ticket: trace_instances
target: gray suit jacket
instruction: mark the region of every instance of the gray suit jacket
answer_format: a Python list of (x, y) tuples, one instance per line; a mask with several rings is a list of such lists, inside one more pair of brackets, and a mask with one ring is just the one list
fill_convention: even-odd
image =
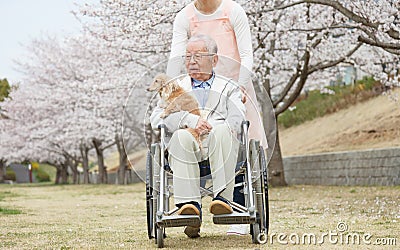
[[(227, 123), (230, 127), (232, 131), (239, 135), (241, 131), (241, 125), (245, 118), (245, 107), (241, 100), (241, 92), (239, 87), (236, 83), (229, 79), (221, 76), (216, 75), (214, 81), (211, 86), (206, 104), (202, 113), (203, 118), (207, 120), (213, 127), (219, 124)], [(159, 116), (163, 113), (163, 109), (159, 107), (160, 101), (157, 106), (153, 111), (150, 117), (151, 124), (154, 129), (158, 127), (159, 124), (164, 123), (169, 131), (172, 132), (182, 128), (195, 128), (199, 117), (186, 111), (182, 111), (170, 114), (169, 116), (162, 120)], [(179, 85), (184, 88), (188, 92), (192, 92), (192, 86), (191, 79), (188, 75), (178, 81)]]

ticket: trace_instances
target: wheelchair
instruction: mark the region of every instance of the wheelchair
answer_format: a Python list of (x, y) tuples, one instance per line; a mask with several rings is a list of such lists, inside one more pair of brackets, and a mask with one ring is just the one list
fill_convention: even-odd
[[(231, 201), (231, 205), (234, 210), (233, 214), (217, 215), (213, 215), (213, 224), (250, 224), (250, 233), (252, 237), (252, 242), (256, 244), (266, 244), (269, 226), (268, 188), (267, 177), (267, 166), (264, 151), (257, 140), (248, 140), (248, 130), (249, 122), (245, 120), (242, 124), (241, 139), (236, 167), (235, 192), (242, 187), (245, 198), (245, 207), (239, 204)], [(155, 240), (158, 248), (163, 248), (166, 235), (165, 229), (169, 227), (193, 226), (197, 226), (201, 223), (199, 215), (177, 215), (178, 208), (174, 206), (171, 208), (170, 199), (173, 195), (172, 182), (172, 172), (168, 164), (166, 146), (165, 140), (167, 131), (165, 125), (159, 125), (161, 138), (160, 142), (152, 144), (147, 156), (146, 169), (146, 200), (148, 237)], [(207, 187), (207, 180), (210, 176), (210, 168), (207, 160), (199, 163), (201, 197), (213, 196), (212, 190), (212, 186)]]

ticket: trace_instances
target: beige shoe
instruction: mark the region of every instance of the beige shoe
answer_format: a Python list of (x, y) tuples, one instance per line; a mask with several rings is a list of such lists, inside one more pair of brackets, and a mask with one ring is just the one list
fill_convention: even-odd
[(178, 210), (177, 214), (180, 215), (200, 215), (200, 211), (199, 210), (195, 205), (191, 204), (185, 204)]
[(233, 211), (232, 207), (227, 203), (221, 200), (213, 200), (210, 205), (210, 213), (215, 214), (213, 215), (231, 214)]

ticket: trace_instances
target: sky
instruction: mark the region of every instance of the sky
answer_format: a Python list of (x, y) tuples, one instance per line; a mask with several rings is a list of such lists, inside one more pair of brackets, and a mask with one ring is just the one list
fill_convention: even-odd
[[(24, 45), (28, 45), (32, 39), (41, 37), (47, 34), (60, 36), (67, 35), (71, 35), (79, 33), (81, 27), (79, 23), (72, 14), (70, 10), (76, 10), (76, 4), (77, 0), (0, 0), (0, 30), (1, 34), (0, 45), (0, 79), (7, 78), (10, 83), (18, 82), (22, 75), (15, 70), (15, 63), (12, 61), (16, 59), (23, 61), (23, 55), (28, 52)], [(96, 0), (87, 0), (78, 2), (85, 2), (94, 3)]]

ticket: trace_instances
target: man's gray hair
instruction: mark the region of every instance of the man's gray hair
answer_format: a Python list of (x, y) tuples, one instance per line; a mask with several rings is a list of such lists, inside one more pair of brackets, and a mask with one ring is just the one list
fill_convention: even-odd
[(217, 45), (214, 39), (213, 40), (210, 36), (203, 34), (196, 34), (189, 38), (188, 43), (191, 42), (203, 41), (204, 42), (209, 53), (217, 54), (218, 50)]

